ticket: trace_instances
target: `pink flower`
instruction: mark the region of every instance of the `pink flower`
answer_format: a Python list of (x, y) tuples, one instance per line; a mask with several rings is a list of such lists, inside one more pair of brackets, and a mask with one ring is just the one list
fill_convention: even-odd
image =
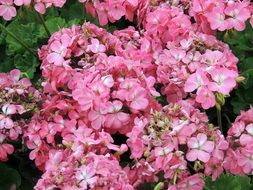
[(5, 104), (2, 108), (2, 110), (3, 114), (8, 115), (12, 115), (16, 113), (17, 112), (16, 107), (15, 105), (9, 104)]
[(114, 79), (113, 79), (112, 75), (109, 75), (101, 77), (102, 80), (104, 85), (109, 88), (113, 87), (114, 83)]
[(0, 116), (0, 129), (5, 129), (3, 128), (8, 129), (9, 129), (13, 128), (14, 124), (14, 122), (8, 117), (1, 115)]
[[(108, 14), (109, 18), (110, 21), (113, 22), (119, 20), (120, 20), (121, 17), (125, 15), (125, 9), (120, 2), (124, 3), (123, 2), (122, 0), (113, 0), (108, 2), (110, 3), (108, 4), (109, 8)], [(110, 19), (111, 18), (113, 19)]]
[(245, 3), (238, 2), (234, 2), (236, 3), (228, 4), (228, 5), (224, 11), (227, 16), (230, 16), (230, 18), (228, 18), (228, 27), (227, 29), (235, 28), (236, 30), (240, 31), (244, 30), (246, 26), (245, 24), (246, 20), (248, 20), (249, 19), (251, 15), (248, 9), (244, 7), (246, 6)]
[(249, 144), (253, 143), (253, 123), (248, 125), (247, 125), (245, 129), (246, 129), (247, 133), (248, 134), (243, 134), (241, 135), (239, 140), (240, 140), (241, 145), (246, 146), (248, 144)]
[(201, 71), (199, 70), (195, 73), (190, 75), (190, 76), (187, 80), (185, 84), (184, 89), (187, 92), (191, 92), (199, 88), (204, 85), (207, 85), (208, 83), (208, 79), (204, 73)]
[(123, 105), (122, 102), (115, 100), (117, 101), (109, 102), (108, 102), (107, 106), (107, 110), (108, 114), (106, 115), (105, 126), (109, 128), (118, 129), (122, 127), (127, 124), (130, 118), (129, 119), (129, 114), (124, 113), (119, 111), (121, 110)]
[(214, 82), (210, 82), (209, 84), (209, 88), (213, 91), (217, 91), (223, 94), (227, 95), (236, 85), (236, 80), (235, 80), (238, 75), (235, 71), (224, 68), (220, 68), (222, 69), (214, 69), (210, 71), (211, 76)]
[(223, 170), (223, 168), (220, 163), (221, 163), (220, 160), (219, 160), (215, 158), (211, 158), (205, 165), (205, 175), (209, 175), (209, 176), (211, 175), (213, 181), (214, 181), (222, 174)]
[(98, 17), (100, 25), (103, 26), (107, 24), (108, 22), (108, 18), (107, 11), (108, 13), (107, 9), (109, 8), (107, 4), (108, 3), (101, 2), (103, 3), (97, 3), (95, 4), (95, 8), (97, 12)]
[(78, 88), (73, 91), (72, 94), (74, 99), (80, 104), (83, 111), (87, 110), (91, 108), (93, 104), (93, 97), (94, 97), (93, 95), (88, 88), (84, 87), (85, 88), (78, 89)]
[(7, 160), (7, 156), (8, 154), (12, 154), (14, 152), (14, 148), (13, 145), (9, 144), (5, 144), (3, 143), (6, 137), (2, 134), (0, 132), (0, 161), (5, 161)]
[(91, 41), (91, 45), (88, 45), (88, 49), (92, 52), (95, 53), (102, 53), (106, 51), (106, 47), (102, 44), (100, 44), (99, 40), (94, 38), (92, 38)]
[(156, 168), (161, 168), (166, 167), (166, 166), (170, 160), (171, 160), (173, 155), (172, 151), (174, 150), (174, 145), (170, 144), (165, 147), (159, 147), (155, 148), (154, 153), (156, 157), (156, 159), (155, 164)]
[(65, 60), (65, 56), (67, 55), (68, 51), (68, 45), (69, 45), (71, 40), (69, 36), (66, 34), (61, 37), (61, 41), (57, 41), (57, 40), (53, 42), (50, 46), (50, 50), (52, 51), (47, 57), (47, 59), (49, 63), (53, 63), (58, 66), (64, 65), (63, 64)]
[[(34, 1), (35, 5), (34, 6), (35, 10), (41, 14), (45, 14), (46, 10), (46, 5), (45, 5), (43, 0), (36, 0)], [(49, 2), (48, 5), (49, 7)], [(52, 4), (51, 2), (50, 4)]]
[(133, 141), (127, 141), (128, 146), (132, 147), (131, 148), (131, 157), (135, 158), (135, 159), (139, 158), (143, 155), (144, 149), (144, 144), (142, 140), (143, 139), (138, 138)]
[(30, 5), (31, 1), (32, 0), (14, 0), (14, 4), (18, 6), (26, 5), (24, 6), (26, 6)]
[(148, 103), (149, 103), (147, 98), (146, 97), (147, 93), (145, 89), (140, 87), (136, 89), (131, 93), (129, 98), (128, 101), (131, 101), (130, 106), (133, 109), (137, 110), (141, 110), (145, 109), (148, 105)]
[(16, 16), (16, 9), (13, 5), (13, 0), (1, 0), (0, 3), (0, 16), (3, 16), (4, 19), (8, 21), (12, 19), (12, 18)]
[(96, 175), (95, 177), (96, 171), (96, 170), (92, 164), (91, 164), (87, 166), (85, 165), (81, 166), (79, 170), (77, 171), (76, 176), (75, 176), (78, 181), (79, 185), (84, 189), (90, 189), (87, 187), (93, 188), (95, 183), (96, 183), (97, 179)]
[(223, 63), (224, 54), (220, 51), (217, 50), (213, 51), (212, 51), (208, 49), (203, 56), (203, 60), (207, 65), (211, 67), (221, 63)]
[(106, 109), (104, 105), (100, 105), (97, 107), (93, 109), (95, 110), (91, 110), (88, 115), (88, 118), (91, 122), (91, 126), (95, 129), (97, 130), (101, 128), (103, 125), (105, 121)]
[(177, 186), (178, 188), (178, 190), (201, 190), (203, 189), (205, 184), (203, 180), (201, 178), (199, 174), (195, 174), (195, 175), (190, 176), (186, 178), (179, 182)]
[(244, 132), (245, 127), (245, 123), (242, 121), (237, 122), (233, 123), (232, 127), (229, 129), (228, 134), (229, 136), (233, 136), (238, 137), (243, 133), (241, 132)]
[(208, 109), (214, 106), (216, 102), (215, 97), (212, 91), (210, 91), (207, 87), (203, 86), (204, 87), (199, 88), (197, 92), (196, 101), (196, 102), (201, 103), (201, 105), (204, 109)]
[(187, 154), (186, 153), (186, 158), (190, 161), (200, 160), (201, 161), (205, 163), (210, 159), (210, 154), (213, 150), (214, 148), (214, 144), (212, 141), (208, 141), (206, 135), (202, 133), (200, 133), (196, 136), (198, 137), (193, 137), (189, 139), (187, 143), (189, 150)]
[(227, 29), (227, 22), (225, 20), (225, 16), (223, 8), (219, 7), (216, 7), (212, 10), (213, 11), (207, 14), (207, 18), (210, 23), (211, 29), (214, 30), (219, 29), (217, 30), (223, 31)]
[(250, 144), (248, 148), (242, 148), (241, 153), (242, 154), (238, 155), (238, 165), (242, 167), (243, 171), (245, 174), (249, 174), (252, 173), (253, 167), (253, 157), (252, 144)]

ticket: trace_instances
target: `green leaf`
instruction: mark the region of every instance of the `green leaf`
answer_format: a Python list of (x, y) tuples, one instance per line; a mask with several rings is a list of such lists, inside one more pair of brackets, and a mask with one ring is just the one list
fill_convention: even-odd
[(239, 114), (240, 112), (240, 110), (245, 110), (249, 108), (253, 103), (253, 95), (252, 97), (253, 91), (253, 86), (249, 87), (251, 88), (245, 89), (242, 85), (241, 87), (237, 89), (234, 97), (232, 98), (231, 103), (233, 105), (233, 109), (234, 113)]
[(16, 170), (11, 168), (4, 164), (0, 163), (0, 186), (1, 190), (10, 190), (10, 187), (15, 184), (17, 188), (21, 185), (21, 178), (19, 174)]
[(84, 11), (83, 5), (76, 1), (70, 1), (65, 5), (64, 9), (62, 9), (61, 14), (61, 18), (62, 16), (65, 20), (69, 21), (70, 20), (76, 19), (81, 20), (83, 20), (84, 14), (83, 9)]
[(36, 70), (36, 68), (39, 64), (39, 61), (33, 56), (32, 56), (27, 52), (26, 51), (23, 55), (19, 54), (15, 55), (14, 60), (14, 64), (18, 70), (19, 68), (19, 70), (24, 73), (22, 74), (31, 79), (34, 77), (34, 74)]
[(244, 72), (245, 71), (252, 69), (253, 69), (253, 57), (247, 57), (247, 58), (240, 61), (239, 66), (239, 70)]
[[(6, 56), (2, 59), (1, 58), (0, 56), (0, 72), (8, 72), (12, 70), (14, 67), (15, 69), (13, 58), (5, 55), (6, 54), (2, 54)], [(1, 48), (0, 47), (0, 52), (2, 52)]]
[(251, 186), (250, 182), (250, 178), (246, 176), (234, 176), (227, 174), (222, 174), (217, 180), (213, 182), (210, 177), (206, 178), (205, 182), (206, 182), (205, 190), (250, 190)]
[[(7, 27), (7, 29), (17, 37), (23, 41), (27, 46), (31, 48), (36, 47), (37, 50), (37, 37), (38, 35), (37, 30), (37, 26), (35, 23), (21, 24), (15, 21), (12, 21)], [(6, 41), (8, 48), (8, 52), (7, 52), (10, 56), (10, 54), (23, 53), (25, 50), (23, 46), (12, 37), (8, 35), (7, 34)]]
[[(67, 23), (66, 23), (65, 19), (58, 17), (53, 17), (55, 18), (50, 18), (47, 20), (45, 22), (46, 25), (51, 34), (52, 34), (57, 31), (61, 29), (62, 28), (67, 27)], [(41, 24), (39, 30), (39, 35), (37, 35), (41, 38), (47, 38), (47, 34), (43, 26)]]
[(20, 190), (33, 190), (35, 185), (35, 184), (28, 180), (24, 179), (22, 179), (22, 184), (21, 182)]
[(253, 68), (251, 69), (250, 69), (244, 72), (244, 73), (241, 75), (245, 77), (245, 80), (243, 82), (243, 87), (246, 89), (250, 89), (248, 88), (253, 87)]

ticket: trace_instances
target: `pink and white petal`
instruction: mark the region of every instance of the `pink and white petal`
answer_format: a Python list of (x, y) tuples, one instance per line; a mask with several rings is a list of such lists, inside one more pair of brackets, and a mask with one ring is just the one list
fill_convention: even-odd
[(210, 154), (204, 151), (199, 150), (197, 155), (198, 159), (199, 160), (205, 163), (209, 161), (208, 160), (210, 159)]
[(198, 150), (194, 149), (193, 149), (189, 151), (186, 155), (187, 160), (192, 161), (193, 161), (197, 160), (198, 156)]

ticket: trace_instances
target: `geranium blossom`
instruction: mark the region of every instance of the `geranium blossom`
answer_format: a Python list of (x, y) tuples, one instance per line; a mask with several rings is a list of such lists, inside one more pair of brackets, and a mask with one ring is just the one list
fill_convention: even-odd
[(7, 21), (12, 19), (12, 18), (16, 16), (16, 8), (14, 7), (13, 0), (1, 0), (0, 5), (0, 16), (2, 16), (6, 21), (7, 19)]
[(189, 161), (193, 161), (197, 160), (197, 159), (201, 161), (206, 162), (210, 159), (210, 152), (212, 152), (214, 148), (214, 143), (210, 141), (207, 141), (207, 136), (204, 134), (198, 134), (196, 138), (194, 137), (189, 139), (188, 143), (187, 144), (190, 149), (186, 156)]

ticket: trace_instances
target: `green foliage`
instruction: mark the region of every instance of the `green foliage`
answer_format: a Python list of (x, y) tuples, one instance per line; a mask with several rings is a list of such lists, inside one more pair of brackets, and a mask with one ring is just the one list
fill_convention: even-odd
[[(39, 67), (40, 63), (37, 55), (37, 51), (42, 45), (47, 43), (49, 37), (37, 12), (31, 8), (21, 7), (18, 11), (17, 15), (12, 21), (8, 22), (1, 20), (0, 24), (3, 24), (8, 31), (13, 34), (27, 46), (28, 46), (31, 51), (34, 52), (34, 55), (29, 52), (23, 45), (10, 35), (5, 32), (4, 30), (0, 30), (0, 72), (7, 72), (14, 68), (18, 68), (23, 72), (24, 76), (28, 77), (32, 79), (34, 78), (37, 69)], [(51, 34), (61, 29), (62, 28), (71, 26), (75, 24), (80, 24), (86, 20), (92, 20), (92, 18), (86, 19), (86, 15), (83, 11), (83, 7), (77, 1), (69, 0), (65, 7), (61, 9), (53, 8), (49, 9), (43, 17), (44, 23)]]
[(250, 182), (250, 178), (246, 176), (234, 176), (227, 174), (222, 174), (217, 180), (213, 182), (210, 177), (206, 178), (205, 182), (206, 182), (205, 190), (249, 190), (253, 187), (252, 186)]
[(14, 170), (16, 169), (11, 168), (4, 164), (0, 163), (0, 189), (3, 190), (8, 190), (14, 185), (15, 185), (17, 189), (21, 184), (21, 177), (18, 172), (18, 171)]
[(224, 34), (223, 39), (229, 45), (233, 52), (239, 59), (239, 63), (238, 65), (240, 76), (244, 76), (245, 80), (239, 84), (238, 88), (235, 92), (231, 99), (231, 105), (232, 103), (234, 113), (238, 115), (240, 112), (240, 110), (245, 110), (249, 108), (253, 103), (253, 95), (252, 97), (253, 91), (253, 30), (249, 23), (247, 23), (247, 26), (245, 30), (241, 32), (236, 31), (232, 30), (227, 32)]

